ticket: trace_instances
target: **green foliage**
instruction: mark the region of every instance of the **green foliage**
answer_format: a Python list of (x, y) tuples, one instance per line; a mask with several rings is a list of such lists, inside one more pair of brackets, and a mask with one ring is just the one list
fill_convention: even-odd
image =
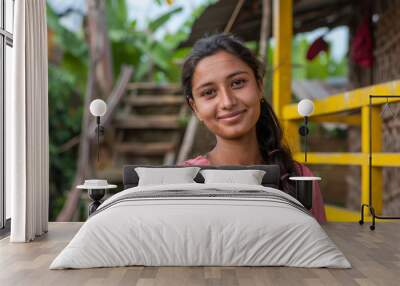
[(171, 60), (173, 57), (173, 47), (167, 42), (156, 40), (154, 34), (175, 15), (183, 10), (179, 7), (170, 9), (170, 10), (149, 22), (144, 30), (138, 30), (135, 20), (129, 20), (126, 14), (127, 8), (124, 0), (116, 1), (106, 0), (107, 10), (107, 21), (112, 52), (114, 74), (119, 74), (122, 64), (129, 64), (135, 67), (134, 80), (139, 81), (148, 79), (155, 75), (163, 81), (170, 81), (177, 76), (175, 72), (170, 71), (175, 69)]
[(58, 17), (49, 5), (47, 5), (47, 22), (56, 46), (55, 53), (59, 54), (56, 60), (49, 61), (48, 72), (49, 119), (49, 140), (50, 162), (50, 208), (49, 219), (54, 220), (64, 204), (66, 191), (70, 189), (76, 168), (77, 154), (77, 147), (64, 151), (62, 149), (64, 144), (80, 134), (84, 91), (86, 86), (88, 50), (82, 35), (71, 32), (62, 26)]
[(190, 118), (189, 116), (185, 115), (181, 116), (180, 116), (177, 121), (178, 121), (178, 124), (179, 128), (186, 128), (189, 122)]
[(181, 7), (177, 7), (173, 9), (153, 20), (148, 23), (148, 30), (153, 33), (155, 32), (161, 27), (169, 21), (171, 17), (178, 13), (182, 11), (182, 9)]
[(47, 5), (47, 24), (53, 36), (58, 52), (63, 55), (57, 64), (59, 68), (64, 70), (68, 75), (74, 77), (74, 84), (82, 93), (85, 90), (87, 77), (88, 57), (88, 49), (82, 33), (73, 33), (60, 24), (60, 20), (50, 5)]
[(343, 57), (341, 60), (337, 61), (332, 57), (330, 52), (323, 52), (311, 61), (306, 60), (306, 54), (309, 47), (311, 43), (303, 36), (297, 36), (293, 41), (292, 57), (293, 67), (293, 79), (326, 79), (330, 77), (347, 76), (347, 58)]
[(80, 134), (83, 101), (82, 96), (76, 89), (76, 81), (75, 77), (70, 75), (69, 72), (53, 64), (49, 64), (49, 139), (50, 161), (50, 220), (54, 220), (57, 213), (59, 212), (63, 205), (65, 193), (68, 190), (73, 179), (76, 167), (77, 151), (75, 147), (62, 153), (61, 147), (72, 138)]
[(178, 48), (178, 45), (187, 38), (190, 32), (194, 21), (204, 10), (211, 1), (209, 1), (195, 9), (192, 14), (181, 26), (175, 33), (167, 33), (160, 39), (155, 38), (155, 34), (177, 14), (183, 11), (181, 7), (173, 7), (164, 13), (154, 19), (149, 20), (144, 29), (139, 29), (135, 20), (129, 20), (126, 14), (127, 8), (125, 0), (114, 1), (106, 0), (107, 22), (112, 52), (114, 74), (119, 74), (120, 68), (122, 64), (129, 64), (135, 67), (134, 76), (134, 81), (152, 81), (160, 83), (171, 82), (178, 82), (180, 78), (180, 68), (178, 64), (188, 53), (190, 49), (186, 48)]

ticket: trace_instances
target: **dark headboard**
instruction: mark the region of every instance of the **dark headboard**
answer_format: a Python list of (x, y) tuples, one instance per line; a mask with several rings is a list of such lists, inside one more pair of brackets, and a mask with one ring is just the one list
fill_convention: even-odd
[[(199, 167), (202, 169), (223, 169), (227, 170), (248, 169), (255, 169), (267, 171), (263, 178), (262, 183), (263, 186), (279, 189), (280, 170), (278, 165), (228, 165), (220, 166), (198, 165), (192, 165), (195, 167)], [(125, 165), (123, 168), (123, 184), (125, 189), (137, 186), (139, 178), (135, 170), (136, 167), (171, 168), (181, 168), (186, 166), (178, 166), (164, 165), (160, 166), (140, 165)], [(203, 183), (204, 179), (199, 171), (194, 180), (199, 183)]]

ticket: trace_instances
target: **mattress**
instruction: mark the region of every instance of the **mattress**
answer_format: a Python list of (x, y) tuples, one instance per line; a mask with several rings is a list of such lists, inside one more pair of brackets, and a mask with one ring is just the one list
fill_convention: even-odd
[(273, 266), (351, 268), (350, 263), (308, 211), (294, 198), (277, 189), (258, 185), (189, 183), (185, 184), (139, 186), (125, 190), (107, 199), (83, 225), (75, 236), (50, 265), (50, 269), (110, 267), (139, 265), (150, 266)]

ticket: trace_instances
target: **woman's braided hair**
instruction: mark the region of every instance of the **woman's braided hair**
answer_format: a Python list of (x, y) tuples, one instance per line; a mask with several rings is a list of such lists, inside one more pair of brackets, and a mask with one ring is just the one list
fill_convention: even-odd
[[(257, 141), (264, 161), (268, 164), (275, 164), (279, 165), (281, 174), (280, 183), (280, 189), (295, 197), (295, 190), (294, 183), (289, 180), (289, 176), (297, 174), (297, 169), (290, 150), (285, 143), (283, 137), (283, 132), (278, 120), (270, 104), (263, 98), (260, 103), (260, 116), (256, 125)], [(220, 51), (224, 51), (232, 54), (248, 64), (254, 73), (255, 77), (261, 89), (265, 72), (264, 66), (244, 43), (234, 36), (226, 33), (221, 33), (200, 39), (194, 45), (191, 53), (185, 60), (182, 70), (182, 84), (184, 95), (189, 105), (189, 100), (193, 99), (192, 88), (192, 80), (195, 69), (199, 61)]]

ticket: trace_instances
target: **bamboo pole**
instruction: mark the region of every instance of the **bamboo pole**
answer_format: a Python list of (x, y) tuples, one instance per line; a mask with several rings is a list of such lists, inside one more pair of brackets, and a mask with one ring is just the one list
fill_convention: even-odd
[(238, 0), (237, 4), (227, 24), (224, 29), (224, 33), (229, 33), (231, 30), (233, 25), (236, 20), (237, 16), (238, 16), (241, 9), (245, 1), (243, 0)]
[(259, 50), (259, 57), (266, 66), (267, 62), (268, 43), (269, 39), (271, 26), (270, 28), (271, 18), (271, 0), (263, 0), (262, 15), (261, 27), (260, 31)]

